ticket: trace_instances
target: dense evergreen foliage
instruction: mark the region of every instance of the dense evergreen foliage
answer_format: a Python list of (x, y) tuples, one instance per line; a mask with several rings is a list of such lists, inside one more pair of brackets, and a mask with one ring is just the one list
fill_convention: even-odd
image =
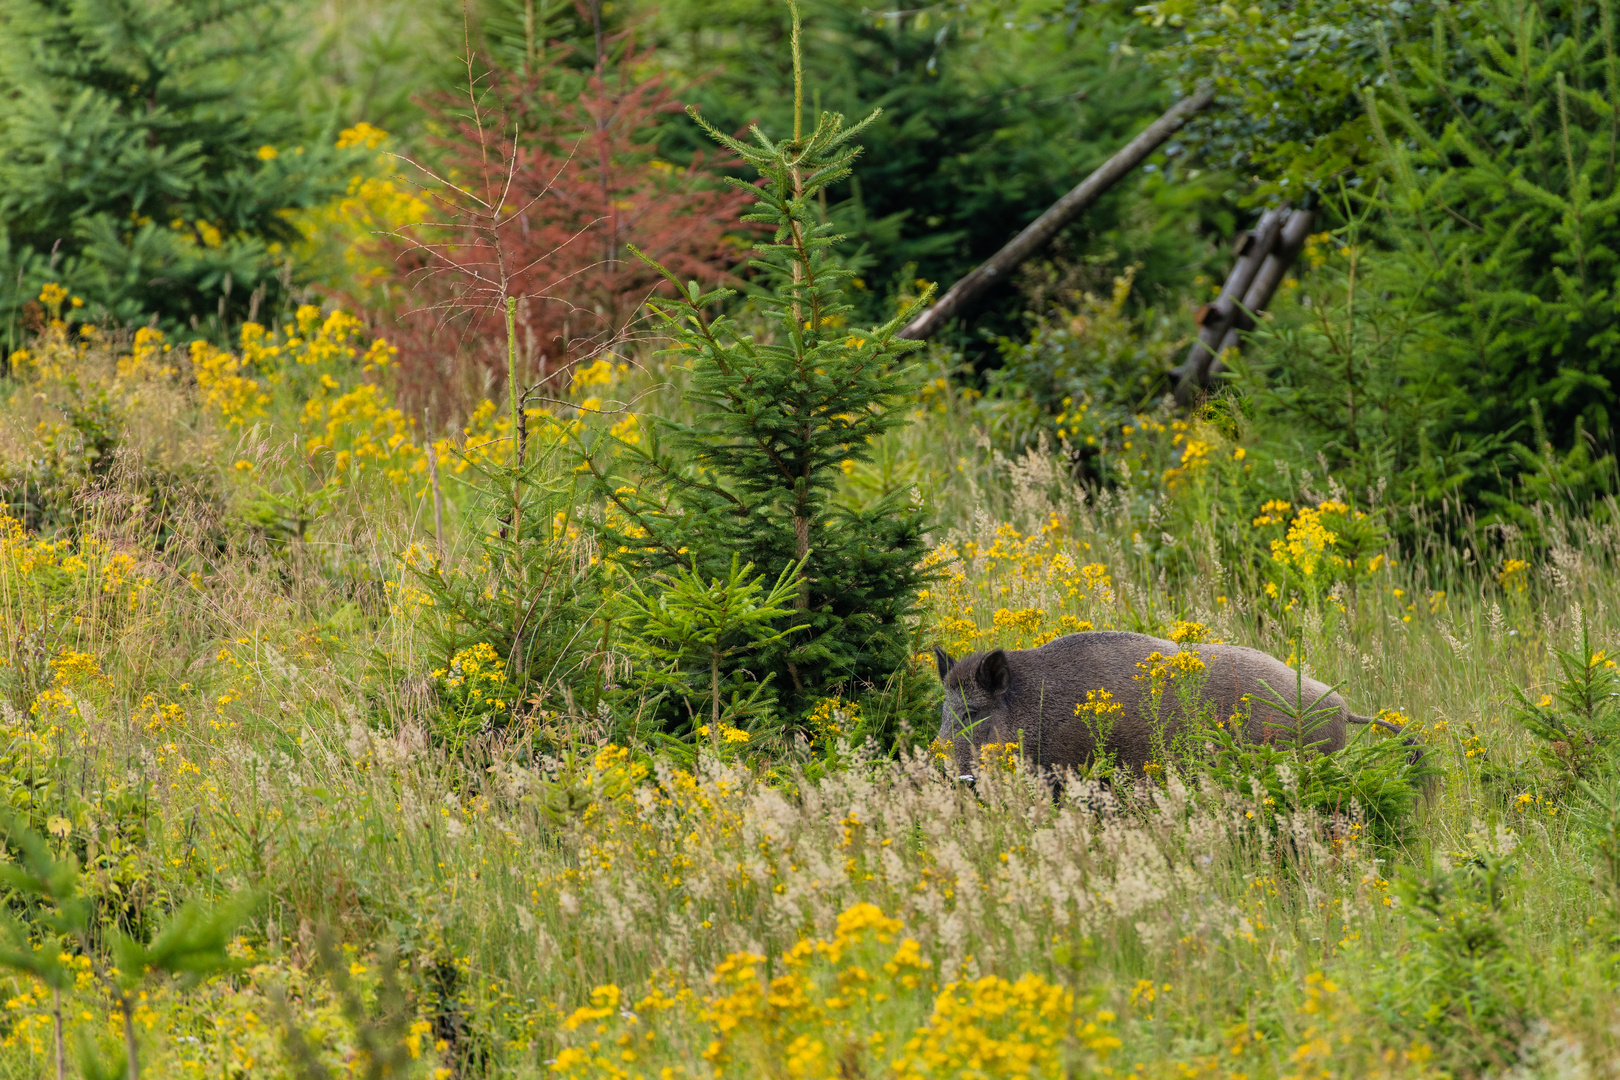
[(1608, 4), (1480, 5), (1433, 10), (1427, 28), (1409, 24), (1398, 39), (1376, 26), (1370, 31), (1380, 78), (1346, 100), (1359, 105), (1332, 137), (1367, 147), (1333, 165), (1339, 176), (1318, 175), (1317, 211), (1339, 234), (1318, 245), (1314, 278), (1278, 307), (1279, 326), (1267, 334), (1239, 382), (1255, 415), (1369, 484), (1383, 478), (1424, 498), (1459, 497), (1524, 524), (1515, 502), (1549, 498), (1583, 500), (1610, 488), (1620, 347), (1615, 331), (1620, 267), (1616, 261), (1616, 117), (1620, 115), (1612, 8)]
[[(859, 3), (825, 0), (806, 6), (805, 71), (814, 102), (852, 117), (883, 111), (862, 136), (868, 152), (853, 177), (827, 191), (823, 210), (857, 246), (844, 256), (863, 278), (854, 300), (866, 318), (887, 318), (891, 296), (915, 293), (919, 276), (945, 287), (992, 254), (1171, 102), (1157, 72), (1117, 52), (1134, 34), (1136, 19), (1129, 4), (1090, 4), (1083, 19), (1059, 20), (1039, 34), (1017, 34), (967, 14), (936, 11), (878, 13)], [(782, 12), (773, 6), (698, 2), (662, 7), (652, 25), (670, 54), (689, 72), (715, 72), (692, 88), (692, 97), (720, 130), (736, 131), (757, 120), (780, 128), (791, 116)], [(1185, 286), (1200, 264), (1196, 232), (1204, 215), (1219, 212), (1214, 192), (1195, 182), (1174, 192), (1150, 184), (1147, 212), (1141, 190), (1130, 184), (1110, 194), (1069, 231), (1069, 249), (1121, 265), (1142, 261), (1156, 290)], [(952, 341), (979, 346), (984, 328), (1016, 328), (1021, 300), (1008, 289), (988, 297)], [(667, 140), (672, 155), (699, 144), (700, 132), (673, 126)]]
[(251, 310), (277, 301), (291, 273), (286, 246), (300, 235), (285, 212), (329, 198), (343, 190), (331, 138), (302, 141), (303, 125), (279, 86), (275, 65), (286, 53), (279, 8), (259, 0), (8, 0), (0, 6), (0, 259), (0, 311), (15, 324), (20, 309), (48, 279), (61, 282), (121, 323), (139, 323), (153, 317), (169, 328), (239, 320)]

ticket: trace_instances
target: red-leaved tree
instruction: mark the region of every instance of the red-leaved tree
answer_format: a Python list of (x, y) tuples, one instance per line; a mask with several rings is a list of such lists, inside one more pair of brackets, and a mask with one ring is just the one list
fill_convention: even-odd
[[(518, 370), (525, 386), (561, 387), (577, 364), (623, 348), (637, 337), (645, 299), (666, 283), (628, 250), (631, 244), (685, 278), (701, 279), (709, 289), (751, 246), (738, 221), (749, 195), (721, 182), (701, 158), (682, 168), (658, 159), (654, 142), (657, 126), (680, 107), (661, 75), (636, 81), (632, 73), (649, 65), (650, 57), (627, 43), (615, 64), (583, 75), (561, 71), (556, 60), (527, 76), (499, 71), (479, 81), (464, 100), (440, 102), (435, 112), (446, 134), (439, 139), (441, 165), (420, 187), (434, 209), (430, 219), (390, 234), (382, 242), (409, 300), (389, 330), (399, 350), (398, 392), (412, 410), (430, 409), (436, 422), (450, 421), (505, 378), (507, 297), (517, 300)], [(555, 88), (571, 82), (578, 92)]]

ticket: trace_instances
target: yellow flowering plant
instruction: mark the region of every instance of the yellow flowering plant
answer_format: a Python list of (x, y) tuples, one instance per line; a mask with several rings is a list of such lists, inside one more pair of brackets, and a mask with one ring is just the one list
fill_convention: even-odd
[(1103, 779), (1112, 775), (1115, 764), (1115, 753), (1109, 746), (1114, 728), (1124, 712), (1124, 706), (1106, 689), (1087, 690), (1085, 701), (1076, 704), (1074, 714), (1091, 735), (1093, 750), (1092, 759), (1086, 770), (1086, 778)]
[[(921, 568), (935, 576), (935, 586), (920, 593), (930, 625), (930, 634), (954, 655), (996, 646), (1034, 649), (1064, 635), (1109, 627), (1116, 598), (1109, 566), (1090, 560), (1090, 545), (1069, 537), (1063, 519), (1054, 513), (1037, 529), (1025, 534), (1009, 522), (999, 522), (979, 538), (939, 544), (922, 559)], [(931, 656), (918, 659), (932, 665)]]
[(849, 740), (854, 738), (862, 725), (861, 709), (858, 702), (845, 700), (837, 696), (822, 699), (813, 706), (805, 720), (805, 726), (809, 730), (813, 744), (825, 746), (835, 745), (839, 739)]
[(452, 753), (458, 753), (476, 739), (493, 731), (508, 719), (516, 703), (517, 690), (508, 677), (506, 660), (488, 642), (478, 642), (455, 653), (447, 667), (433, 671), (432, 676), (440, 698), (440, 719), (433, 729), (434, 739)]
[[(1292, 599), (1303, 597), (1312, 610), (1319, 610), (1323, 597), (1341, 597), (1342, 590), (1374, 578), (1394, 564), (1387, 554), (1392, 543), (1382, 514), (1364, 512), (1334, 497), (1296, 508), (1286, 501), (1273, 499), (1264, 503), (1251, 521), (1256, 540), (1269, 552), (1265, 593), (1286, 609)], [(1334, 599), (1336, 610), (1344, 611), (1344, 599)]]
[(763, 1076), (1024, 1077), (1056, 1078), (1077, 1073), (1106, 1075), (1111, 1056), (1122, 1047), (1114, 1013), (1068, 987), (1031, 972), (1012, 978), (992, 974), (941, 981), (931, 952), (874, 903), (858, 900), (839, 913), (831, 937), (806, 936), (776, 956), (735, 951), (713, 966), (705, 991), (655, 984), (639, 997), (612, 983), (594, 987), (587, 1003), (567, 1012), (559, 1026), (565, 1044), (550, 1064), (553, 1074), (573, 1079), (676, 1074), (663, 1063), (682, 1061), (690, 1051), (683, 1034), (707, 1029), (707, 1043), (697, 1055), (717, 1077)]
[(1526, 560), (1515, 558), (1506, 558), (1501, 567), (1494, 576), (1496, 581), (1505, 594), (1522, 594), (1526, 591), (1530, 576), (1531, 566)]
[(831, 696), (817, 701), (802, 721), (800, 729), (809, 746), (812, 755), (802, 764), (806, 777), (814, 779), (848, 765), (851, 750), (858, 757), (859, 747), (875, 734), (881, 737), (881, 723), (874, 724), (874, 717), (864, 714), (860, 700)]
[[(234, 896), (211, 908), (192, 902), (179, 907), (147, 943), (136, 939), (114, 924), (95, 928), (101, 949), (92, 944), (92, 906), (87, 900), (77, 858), (54, 856), (46, 839), (8, 812), (0, 817), (0, 832), (22, 857), (0, 868), (0, 883), (35, 906), (31, 926), (6, 918), (0, 921), (0, 965), (33, 977), (51, 991), (54, 1043), (58, 1065), (64, 1060), (63, 999), (88, 983), (98, 988), (99, 1004), (122, 1029), (125, 1065), (131, 1078), (140, 1077), (139, 1042), (136, 1037), (136, 1015), (148, 995), (143, 988), (152, 975), (200, 977), (237, 966), (226, 948), (255, 901), (247, 893)], [(81, 1044), (80, 1057), (88, 1075), (101, 1074), (101, 1066)], [(90, 959), (85, 972), (71, 952)]]
[[(1195, 650), (1181, 650), (1167, 656), (1155, 650), (1135, 665), (1137, 672), (1133, 677), (1144, 689), (1141, 710), (1149, 726), (1151, 762), (1148, 775), (1163, 778), (1163, 769), (1175, 759), (1187, 758), (1195, 725), (1190, 726), (1179, 734), (1173, 746), (1165, 737), (1168, 717), (1174, 714), (1195, 719), (1208, 711), (1202, 700), (1201, 689), (1206, 676), (1206, 665)], [(1107, 705), (1098, 702), (1092, 705), (1093, 714)]]

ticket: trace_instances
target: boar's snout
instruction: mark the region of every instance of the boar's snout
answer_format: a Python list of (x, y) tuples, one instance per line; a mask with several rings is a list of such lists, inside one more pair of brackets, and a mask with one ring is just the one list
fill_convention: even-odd
[(938, 740), (949, 746), (958, 771), (965, 778), (971, 778), (975, 765), (975, 750), (1005, 726), (1003, 695), (1010, 685), (1010, 673), (1005, 652), (999, 649), (986, 654), (967, 670), (937, 645), (933, 651), (945, 692)]

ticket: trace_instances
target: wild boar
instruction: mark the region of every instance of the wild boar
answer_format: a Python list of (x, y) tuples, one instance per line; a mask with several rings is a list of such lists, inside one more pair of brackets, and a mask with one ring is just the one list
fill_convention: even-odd
[[(1393, 726), (1351, 713), (1339, 694), (1264, 652), (1236, 645), (1179, 644), (1143, 634), (1104, 631), (1071, 634), (1034, 649), (976, 653), (955, 660), (936, 646), (935, 655), (946, 692), (939, 738), (951, 747), (959, 772), (972, 774), (979, 748), (988, 743), (1021, 743), (1028, 761), (1038, 768), (1088, 765), (1096, 755), (1099, 736), (1116, 763), (1136, 771), (1179, 750), (1178, 741), (1201, 713), (1204, 722), (1242, 723), (1241, 739), (1309, 745), (1317, 752), (1338, 752), (1346, 743), (1346, 723), (1376, 723), (1397, 731)], [(1296, 695), (1304, 700), (1304, 716), (1294, 707)]]

